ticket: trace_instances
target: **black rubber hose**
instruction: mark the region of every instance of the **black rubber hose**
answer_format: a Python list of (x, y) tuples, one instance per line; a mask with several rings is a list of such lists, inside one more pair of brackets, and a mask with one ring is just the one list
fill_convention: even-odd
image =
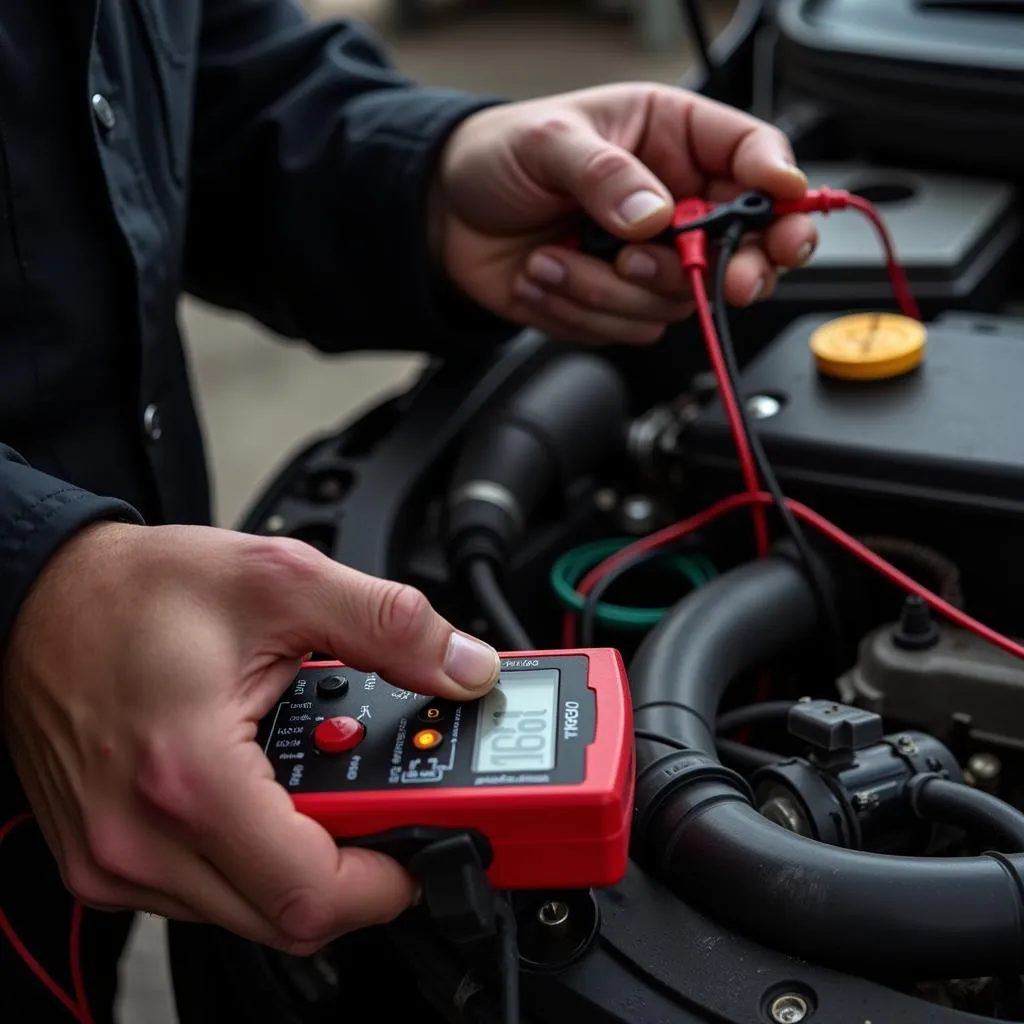
[(778, 700), (747, 705), (721, 715), (716, 722), (716, 731), (721, 735), (746, 727), (766, 723), (785, 723), (788, 715), (794, 706), (794, 701)]
[(733, 679), (813, 637), (817, 608), (813, 592), (792, 562), (770, 556), (725, 574), (681, 600), (641, 645), (630, 671), (638, 727), (675, 742), (638, 741), (637, 812), (634, 855), (650, 872), (695, 906), (730, 927), (780, 951), (847, 972), (914, 979), (1013, 975), (1024, 969), (1024, 856), (993, 854), (974, 858), (914, 859), (851, 851), (809, 840), (767, 821), (753, 806), (743, 780), (717, 763), (712, 728), (721, 696)]
[(761, 768), (777, 764), (786, 759), (782, 756), (735, 741), (719, 738), (717, 742), (719, 757), (723, 763), (737, 771), (749, 774)]
[[(795, 564), (783, 557), (769, 557), (742, 566), (712, 580), (676, 605), (646, 637), (630, 666), (636, 727), (678, 739), (691, 749), (714, 756), (717, 709), (725, 689), (745, 669), (760, 666), (813, 633), (819, 609), (814, 594)], [(638, 745), (639, 769), (670, 748), (646, 741)]]
[(742, 794), (719, 781), (685, 787), (671, 797), (650, 835), (649, 849), (663, 851), (658, 862), (647, 865), (655, 876), (716, 919), (772, 948), (849, 973), (923, 980), (1020, 974), (1024, 958), (1022, 919), (1024, 912), (1024, 857), (910, 858), (863, 853), (817, 843), (770, 823), (748, 804)]
[(906, 789), (914, 811), (922, 820), (955, 826), (986, 842), (992, 842), (1004, 853), (1024, 853), (1024, 813), (992, 795), (934, 775), (924, 775), (913, 778)]

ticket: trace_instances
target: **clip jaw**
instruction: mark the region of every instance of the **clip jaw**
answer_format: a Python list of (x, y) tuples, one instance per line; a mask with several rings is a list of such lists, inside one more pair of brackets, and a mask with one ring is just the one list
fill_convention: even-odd
[[(734, 224), (740, 224), (746, 232), (761, 230), (771, 224), (777, 215), (774, 201), (766, 194), (758, 192), (747, 192), (728, 202), (715, 204), (699, 198), (687, 198), (677, 202), (673, 215), (672, 226), (639, 244), (653, 244), (679, 248), (680, 240), (690, 233), (700, 231), (708, 238), (718, 238)], [(580, 252), (612, 263), (624, 247), (630, 243), (609, 232), (588, 218), (581, 225), (578, 235), (569, 244)]]

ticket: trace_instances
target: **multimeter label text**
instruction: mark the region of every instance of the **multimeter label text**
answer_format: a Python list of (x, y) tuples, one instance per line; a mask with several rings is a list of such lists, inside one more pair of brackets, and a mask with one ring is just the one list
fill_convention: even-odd
[[(587, 680), (588, 659), (580, 655), (547, 655), (536, 658), (503, 658), (499, 683), (482, 699), (460, 703), (424, 696), (390, 684), (374, 673), (362, 673), (336, 664), (305, 665), (277, 706), (260, 725), (259, 743), (275, 769), (277, 780), (292, 793), (336, 793), (443, 787), (462, 788), (581, 784), (585, 778), (587, 746), (593, 741), (596, 727), (596, 702)], [(327, 720), (345, 720), (321, 743), (316, 732)], [(330, 739), (339, 735), (352, 737), (340, 750)]]
[(575, 701), (566, 701), (564, 706), (563, 715), (563, 739), (567, 740), (577, 738), (579, 734), (579, 703)]

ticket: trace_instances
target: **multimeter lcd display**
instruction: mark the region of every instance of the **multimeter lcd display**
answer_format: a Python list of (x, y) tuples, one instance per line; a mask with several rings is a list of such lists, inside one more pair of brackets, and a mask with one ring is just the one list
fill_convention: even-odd
[(476, 774), (513, 771), (551, 771), (555, 765), (555, 715), (558, 704), (559, 670), (516, 671), (503, 675), (500, 681), (482, 701), (474, 754), (473, 770)]

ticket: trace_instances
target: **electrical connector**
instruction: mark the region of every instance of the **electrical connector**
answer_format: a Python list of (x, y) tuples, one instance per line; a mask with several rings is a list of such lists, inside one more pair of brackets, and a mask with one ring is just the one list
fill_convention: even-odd
[(692, 228), (688, 230), (688, 225), (707, 217), (709, 210), (709, 203), (695, 197), (677, 203), (673, 216), (672, 226), (676, 232), (674, 242), (684, 270), (704, 272), (707, 268), (707, 234), (703, 228)]
[(825, 214), (850, 208), (854, 203), (852, 194), (847, 191), (824, 186), (818, 189), (810, 190), (799, 200), (773, 202), (775, 217), (781, 217), (794, 214)]
[(442, 936), (458, 944), (478, 944), (492, 941), (497, 943), (502, 992), (502, 1024), (520, 1024), (519, 963), (515, 916), (506, 898), (492, 889), (486, 874), (491, 852), (476, 837), (466, 832), (435, 840), (412, 856), (408, 865), (410, 872), (421, 882), (424, 907)]
[[(676, 204), (672, 225), (644, 244), (672, 245), (686, 268), (707, 270), (706, 242), (709, 237), (720, 238), (731, 226), (739, 225), (744, 231), (762, 231), (781, 217), (793, 215), (827, 214), (848, 209), (856, 210), (869, 219), (877, 231), (885, 252), (886, 270), (902, 313), (909, 318), (922, 320), (921, 314), (884, 222), (874, 205), (862, 197), (844, 190), (824, 186), (809, 191), (798, 200), (776, 201), (765, 193), (750, 191), (724, 203), (712, 203), (699, 198), (686, 198)], [(589, 255), (612, 262), (627, 243), (591, 222), (586, 222), (577, 237), (564, 243)]]

